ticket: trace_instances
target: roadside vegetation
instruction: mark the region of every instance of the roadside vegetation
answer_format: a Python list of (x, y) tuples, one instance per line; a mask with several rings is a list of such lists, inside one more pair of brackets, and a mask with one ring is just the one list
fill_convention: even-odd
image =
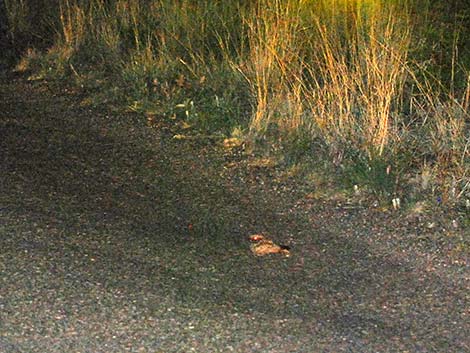
[(187, 136), (231, 138), (233, 145), (243, 144), (246, 153), (261, 153), (303, 177), (319, 178), (326, 188), (347, 190), (383, 204), (427, 210), (437, 207), (451, 207), (459, 212), (464, 223), (470, 226), (470, 51), (468, 47), (470, 11), (463, 1), (446, 2), (431, 0), (260, 0), (256, 1), (164, 0), (5, 0), (9, 39), (13, 46), (21, 49), (22, 59), (17, 63), (16, 70), (29, 72), (31, 79), (66, 80), (82, 87), (87, 93), (86, 103), (93, 105), (107, 104), (113, 107), (141, 112), (151, 124), (163, 119), (173, 119), (184, 126)]

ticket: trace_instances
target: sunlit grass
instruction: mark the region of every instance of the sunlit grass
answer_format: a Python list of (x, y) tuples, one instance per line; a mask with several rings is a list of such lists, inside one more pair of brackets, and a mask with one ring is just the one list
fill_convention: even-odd
[[(58, 0), (57, 14), (43, 14), (44, 20), (57, 34), (53, 47), (49, 49), (35, 77), (54, 76), (75, 77), (81, 85), (97, 87), (102, 80), (108, 78), (109, 96), (135, 110), (148, 111), (164, 118), (176, 117), (203, 131), (246, 131), (256, 137), (267, 137), (270, 144), (284, 143), (303, 152), (287, 154), (299, 156), (320, 155), (341, 171), (352, 184), (361, 183), (387, 197), (408, 192), (406, 182), (424, 170), (435, 174), (433, 192), (445, 194), (447, 199), (462, 200), (469, 197), (469, 123), (470, 85), (468, 60), (458, 56), (460, 27), (454, 27), (453, 35), (445, 44), (451, 48), (450, 60), (444, 61), (445, 53), (435, 60), (434, 32), (447, 39), (428, 0), (269, 0), (224, 2), (180, 0), (114, 0)], [(6, 0), (12, 34), (32, 31), (27, 21), (32, 12), (31, 2)], [(101, 90), (95, 97), (103, 97)]]

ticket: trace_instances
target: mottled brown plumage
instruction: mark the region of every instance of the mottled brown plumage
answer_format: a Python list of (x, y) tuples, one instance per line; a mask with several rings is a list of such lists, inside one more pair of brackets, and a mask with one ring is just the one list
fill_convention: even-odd
[(272, 241), (260, 234), (254, 234), (249, 238), (252, 243), (250, 248), (254, 255), (259, 256), (263, 256), (269, 254), (281, 254), (285, 256), (290, 256), (289, 246), (280, 245), (276, 244)]

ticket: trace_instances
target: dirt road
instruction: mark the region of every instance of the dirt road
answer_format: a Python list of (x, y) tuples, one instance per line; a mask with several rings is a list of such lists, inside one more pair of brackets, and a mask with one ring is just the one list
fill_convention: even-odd
[[(18, 76), (4, 75), (0, 87), (0, 352), (231, 352), (470, 352), (470, 265), (467, 252), (455, 250), (452, 240), (470, 235), (463, 227), (451, 228), (445, 219), (429, 228), (423, 215), (413, 216), (364, 207), (345, 207), (342, 201), (310, 197), (318, 184), (291, 180), (278, 166), (258, 164), (256, 158), (229, 154), (214, 140), (172, 138), (179, 131), (175, 122), (158, 121), (150, 128), (145, 118), (136, 114), (114, 112), (107, 107), (91, 108), (79, 91), (43, 83), (31, 83)], [(291, 246), (292, 256), (253, 257), (249, 250), (248, 235), (261, 232)]]

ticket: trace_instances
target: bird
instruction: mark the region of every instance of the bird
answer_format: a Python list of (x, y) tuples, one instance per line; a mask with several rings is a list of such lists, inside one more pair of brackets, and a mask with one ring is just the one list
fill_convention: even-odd
[(269, 254), (279, 254), (283, 255), (287, 257), (290, 256), (290, 247), (285, 245), (279, 245), (268, 239), (264, 235), (260, 234), (254, 234), (249, 237), (251, 243), (250, 248), (252, 252), (255, 256), (263, 256)]

